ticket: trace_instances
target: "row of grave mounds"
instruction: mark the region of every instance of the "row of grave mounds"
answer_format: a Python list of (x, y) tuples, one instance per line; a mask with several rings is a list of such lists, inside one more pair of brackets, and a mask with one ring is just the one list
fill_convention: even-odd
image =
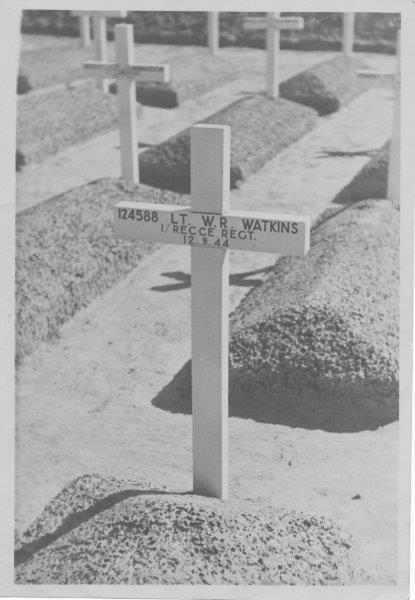
[[(190, 198), (140, 184), (136, 186), (116, 180), (104, 179), (72, 190), (22, 212), (16, 216), (16, 356), (17, 362), (33, 351), (39, 343), (56, 338), (61, 326), (80, 309), (111, 287), (138, 265), (144, 255), (154, 250), (156, 245), (142, 242), (131, 242), (114, 238), (111, 208), (117, 202), (123, 200), (133, 200), (138, 194), (143, 201), (172, 204), (188, 204)], [(345, 202), (366, 198), (386, 197), (387, 159), (388, 144), (384, 146), (345, 188), (339, 194), (334, 200), (337, 204), (342, 197)]]
[[(61, 326), (79, 310), (108, 289), (138, 265), (143, 255), (153, 250), (155, 245), (114, 240), (110, 207), (118, 201), (133, 199), (138, 194), (144, 201), (177, 204), (188, 204), (190, 200), (146, 185), (133, 186), (118, 181), (102, 180), (68, 192), (18, 214), (16, 220), (16, 357), (19, 361), (40, 343), (56, 337)], [(280, 150), (287, 146), (313, 126), (317, 116), (314, 110), (282, 99), (275, 102), (258, 93), (234, 104), (212, 118), (212, 122), (230, 124), (232, 129), (231, 144), (231, 180), (234, 184), (262, 166)], [(174, 146), (179, 161), (186, 165), (185, 172), (190, 170), (189, 141), (185, 135), (181, 152)], [(140, 161), (142, 181), (146, 181), (146, 159)], [(23, 164), (24, 154), (18, 153), (17, 160)], [(46, 132), (43, 141), (50, 143)], [(78, 222), (84, 223), (79, 229)], [(171, 146), (162, 146), (168, 150)]]
[[(186, 154), (189, 148), (186, 137), (181, 154), (176, 145), (170, 159), (178, 161), (177, 168), (166, 172), (156, 188), (145, 184), (152, 184), (148, 161), (140, 159), (140, 179), (142, 183), (137, 186), (125, 184), (119, 181), (102, 180), (68, 192), (18, 214), (16, 221), (16, 356), (18, 361), (39, 343), (56, 337), (61, 325), (98, 295), (110, 287), (137, 265), (143, 254), (154, 248), (154, 244), (136, 243), (113, 239), (110, 207), (119, 200), (133, 199), (139, 194), (141, 199), (151, 203), (188, 204), (190, 199), (181, 197), (184, 192), (190, 193), (190, 183), (185, 187), (170, 185), (176, 174), (182, 175), (181, 164), (188, 159), (190, 172), (190, 154)], [(284, 100), (273, 101), (259, 93), (237, 102), (207, 121), (231, 125), (231, 185), (258, 170), (279, 152), (314, 127), (317, 118), (315, 110)], [(49, 143), (46, 136), (43, 143)]]
[(152, 584), (321, 585), (343, 585), (363, 580), (365, 575), (358, 565), (356, 542), (351, 535), (325, 517), (310, 515), (284, 508), (273, 508), (245, 500), (232, 499), (224, 503), (218, 500), (156, 486), (145, 480), (131, 481), (93, 475), (87, 475), (70, 482), (46, 507), (24, 534), (16, 539), (15, 566), (15, 582), (21, 584), (118, 584), (137, 585)]
[[(311, 113), (302, 112), (301, 104), (314, 109), (321, 115), (337, 110), (374, 83), (370, 81), (358, 79), (356, 69), (365, 67), (361, 61), (352, 57), (339, 56), (299, 73), (281, 84), (281, 100), (271, 100), (264, 97), (253, 105), (259, 114), (252, 114), (249, 110), (250, 102), (248, 98), (218, 112), (204, 121), (232, 125), (233, 133), (237, 129), (251, 133), (233, 144), (231, 179), (232, 186), (258, 168), (283, 144), (288, 130), (281, 132), (280, 123), (292, 117), (294, 110), (298, 112), (289, 124), (293, 131), (292, 139), (296, 139), (296, 131), (301, 129), (304, 122), (311, 121)], [(74, 144), (81, 142), (115, 127), (118, 116), (118, 108), (115, 99), (97, 89), (92, 85), (55, 90), (38, 96), (29, 95), (19, 101), (17, 113), (17, 140), (18, 150), (24, 161), (20, 165), (38, 162), (44, 158)], [(190, 173), (190, 135), (188, 129), (158, 145), (143, 152), (140, 157), (142, 182), (184, 193), (189, 189)], [(203, 62), (203, 70), (200, 65), (200, 56), (191, 54), (185, 58), (178, 56), (176, 70), (181, 68), (178, 86), (183, 97), (187, 99), (197, 96), (237, 76), (233, 69), (229, 72), (231, 65), (220, 59), (220, 66)], [(164, 94), (171, 106), (180, 101), (177, 89), (161, 85), (139, 85), (137, 93), (142, 102), (161, 106), (159, 92)], [(298, 108), (287, 109), (287, 104), (281, 103), (284, 99), (299, 104)], [(258, 128), (255, 137), (250, 121)], [(282, 134), (282, 142), (272, 138)], [(256, 157), (250, 148), (252, 142), (256, 151)], [(248, 118), (244, 124), (243, 117)]]
[[(34, 92), (21, 96), (17, 104), (16, 134), (18, 151), (23, 160), (15, 160), (20, 170), (24, 164), (36, 163), (60, 151), (116, 128), (118, 120), (118, 103), (115, 94), (107, 94), (97, 88), (94, 80), (87, 78), (82, 66), (81, 57), (74, 53), (82, 49), (70, 47), (48, 48), (22, 53), (21, 62), (30, 60), (18, 78), (18, 85), (22, 89), (32, 86)], [(176, 107), (181, 101), (194, 99), (238, 77), (233, 64), (214, 56), (205, 49), (196, 49), (196, 51), (174, 56), (162, 62), (169, 62), (173, 81), (169, 85), (141, 84), (137, 85), (137, 114), (141, 114), (141, 105), (147, 105), (168, 108)], [(69, 59), (66, 69), (64, 59), (67, 54)], [(41, 91), (47, 84), (54, 87)], [(87, 52), (84, 58), (91, 58)], [(113, 84), (110, 89), (116, 90)], [(83, 51), (90, 52), (90, 48)]]
[[(354, 203), (342, 209), (330, 209), (320, 217), (312, 231), (310, 251), (305, 258), (281, 257), (263, 282), (251, 290), (231, 316), (230, 327), (230, 356), (229, 415), (261, 422), (337, 432), (352, 432), (377, 428), (398, 419), (399, 287), (399, 212), (388, 200), (368, 200)], [(152, 402), (157, 407), (172, 412), (191, 414), (191, 371), (190, 360)]]
[[(234, 188), (251, 174), (257, 171), (282, 150), (316, 126), (317, 115), (314, 110), (283, 99), (272, 100), (263, 94), (250, 94), (200, 122), (213, 124), (231, 126), (230, 187)], [(190, 127), (159, 145), (148, 148), (140, 154), (139, 161), (141, 182), (148, 185), (185, 194), (190, 194)]]
[[(341, 55), (311, 67), (281, 83), (279, 87), (279, 93), (280, 97), (315, 109), (322, 116), (335, 112), (368, 87), (371, 83), (359, 79), (356, 74), (358, 69), (368, 68), (362, 60), (356, 58)], [(142, 84), (136, 83), (136, 99), (143, 104), (168, 108), (174, 108), (183, 100), (188, 98), (187, 94), (183, 94), (183, 90), (177, 90), (169, 84)], [(115, 83), (110, 86), (110, 91), (117, 93)], [(187, 59), (181, 63), (187, 65)]]
[[(201, 122), (230, 126), (232, 131), (231, 150), (230, 185), (233, 189), (251, 174), (257, 171), (282, 149), (303, 135), (317, 123), (316, 114), (323, 115), (336, 111), (369, 87), (372, 84), (357, 77), (357, 70), (364, 67), (364, 63), (351, 57), (339, 56), (308, 69), (282, 83), (280, 87), (281, 97), (277, 99), (271, 99), (262, 94), (251, 94), (205, 119)], [(140, 180), (145, 184), (186, 194), (190, 193), (190, 127), (158, 145), (150, 148), (140, 154)]]
[[(190, 51), (182, 52), (172, 50), (169, 55), (168, 50), (144, 49), (140, 45), (135, 48), (137, 62), (143, 62), (148, 55), (152, 61), (170, 65), (171, 80), (168, 84), (136, 83), (136, 95), (139, 102), (144, 105), (166, 108), (174, 108), (184, 101), (198, 97), (214, 88), (240, 76), (242, 70), (235, 70), (235, 65), (221, 57), (215, 56), (206, 49), (194, 48)], [(18, 93), (24, 94), (33, 89), (47, 88), (62, 84), (69, 87), (73, 81), (91, 78), (89, 73), (83, 68), (83, 63), (94, 58), (92, 47), (82, 48), (78, 46), (63, 46), (61, 47), (43, 48), (22, 53), (20, 59), (20, 74), (18, 78)], [(116, 83), (110, 85), (110, 92), (116, 93)], [(112, 45), (109, 46), (110, 59), (114, 59)], [(153, 55), (160, 54), (160, 60), (154, 60)], [(21, 85), (26, 81), (29, 87)]]

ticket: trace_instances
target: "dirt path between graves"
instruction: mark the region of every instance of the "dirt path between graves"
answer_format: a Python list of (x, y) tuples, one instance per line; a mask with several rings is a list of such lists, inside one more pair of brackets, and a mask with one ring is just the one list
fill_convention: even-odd
[[(144, 260), (127, 278), (64, 325), (60, 340), (42, 346), (23, 362), (17, 373), (16, 499), (16, 524), (19, 530), (37, 516), (47, 502), (71, 479), (90, 472), (129, 478), (141, 476), (154, 482), (191, 489), (191, 416), (159, 410), (151, 402), (190, 357), (190, 323), (189, 252), (187, 248), (166, 246)], [(286, 506), (329, 517), (354, 534), (363, 550), (362, 566), (371, 574), (373, 583), (393, 583), (396, 573), (397, 457), (398, 423), (374, 430), (355, 433), (331, 433), (230, 418), (230, 494), (237, 497), (266, 500), (269, 504)], [(277, 212), (289, 209), (314, 215), (331, 204), (331, 200), (370, 158), (360, 151), (381, 147), (391, 133), (392, 91), (373, 89), (341, 111), (321, 120), (318, 127), (278, 156), (231, 195), (232, 206)], [(245, 293), (263, 277), (265, 269), (274, 263), (275, 256), (249, 253), (231, 253), (231, 307), (235, 307)]]
[[(42, 163), (29, 165), (16, 175), (16, 208), (18, 212), (51, 197), (103, 177), (112, 177), (116, 178), (120, 176), (119, 156), (119, 135), (117, 129), (80, 144), (73, 146), (45, 159)], [(235, 69), (241, 70), (241, 63), (244, 67), (244, 76), (234, 81), (215, 89), (199, 98), (185, 102), (175, 109), (169, 110), (151, 107), (143, 107), (143, 114), (138, 123), (138, 139), (141, 146), (139, 153), (149, 145), (158, 144), (186, 128), (241, 98), (247, 93), (264, 89), (264, 52), (260, 50), (233, 48), (227, 48), (220, 51), (227, 60), (235, 63)], [(335, 53), (282, 51), (281, 80), (286, 79), (312, 65), (335, 55)], [(364, 54), (364, 61), (373, 68), (393, 68), (394, 56)], [(191, 52), (192, 47), (179, 47), (176, 52), (185, 55)], [(145, 52), (160, 53), (163, 49), (156, 46)]]

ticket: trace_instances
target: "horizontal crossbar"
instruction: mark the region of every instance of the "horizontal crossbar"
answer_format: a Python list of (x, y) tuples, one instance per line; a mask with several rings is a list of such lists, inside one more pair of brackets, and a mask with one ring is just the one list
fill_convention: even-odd
[(142, 64), (140, 65), (119, 65), (115, 63), (105, 63), (98, 61), (86, 61), (83, 66), (92, 77), (107, 79), (129, 78), (141, 82), (169, 82), (169, 65)]
[(269, 26), (277, 30), (300, 30), (304, 28), (304, 19), (301, 17), (284, 17), (276, 18), (270, 21), (265, 17), (245, 17), (243, 23), (243, 28), (246, 30), (252, 30), (265, 29)]
[(92, 11), (85, 10), (83, 11), (71, 11), (71, 15), (81, 17), (88, 15), (93, 16), (101, 16), (111, 18), (126, 18), (127, 14), (127, 11)]
[(164, 205), (124, 201), (114, 205), (114, 215), (115, 235), (120, 238), (135, 241), (160, 242), (203, 247), (213, 249), (226, 249), (265, 252), (287, 255), (303, 256), (309, 251), (310, 221), (308, 216), (277, 215), (273, 214), (236, 211), (230, 211), (223, 215), (193, 212), (189, 206)]

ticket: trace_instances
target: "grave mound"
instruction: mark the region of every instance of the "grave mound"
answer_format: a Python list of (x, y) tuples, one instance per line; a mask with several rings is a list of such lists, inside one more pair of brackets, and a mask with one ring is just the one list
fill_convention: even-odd
[(357, 69), (368, 68), (361, 60), (341, 55), (318, 64), (300, 73), (281, 83), (279, 88), (281, 97), (313, 108), (318, 111), (320, 116), (326, 115), (336, 111), (372, 85), (371, 83), (357, 77)]
[[(257, 171), (280, 151), (298, 139), (315, 126), (317, 118), (315, 111), (295, 103), (284, 100), (272, 100), (261, 94), (254, 94), (233, 104), (200, 122), (231, 126), (232, 131), (231, 144), (231, 158), (230, 183), (233, 188), (252, 173)], [(190, 129), (186, 129), (163, 143), (145, 150), (140, 156), (140, 178), (143, 183), (181, 193), (190, 193)]]
[(234, 414), (296, 426), (345, 431), (375, 428), (398, 418), (399, 292), (399, 212), (387, 201), (368, 201), (357, 203), (335, 215), (324, 214), (313, 231), (310, 251), (305, 259), (282, 257), (263, 284), (254, 289), (244, 300), (232, 316), (230, 348), (234, 387)]
[(113, 205), (122, 200), (135, 200), (138, 196), (142, 201), (175, 204), (184, 204), (186, 199), (172, 193), (140, 185), (128, 184), (118, 180), (100, 180), (60, 195), (17, 214), (16, 222), (16, 361), (31, 352), (40, 342), (55, 338), (60, 326), (80, 309), (109, 288), (137, 266), (142, 257), (154, 250), (156, 245), (144, 242), (130, 242), (114, 238), (112, 214)]
[(84, 476), (71, 483), (46, 506), (42, 514), (22, 537), (15, 554), (15, 582), (21, 584), (260, 584), (315, 585), (348, 584), (364, 575), (357, 565), (358, 552), (353, 538), (330, 520), (285, 509), (277, 509), (242, 500), (230, 500), (225, 503), (214, 499), (168, 490), (154, 490), (148, 482), (124, 481), (96, 476)]
[(66, 89), (61, 89), (47, 92), (41, 95), (29, 94), (20, 98), (17, 104), (17, 114), (16, 129), (18, 146), (27, 164), (41, 161), (46, 157), (72, 145), (86, 140), (98, 134), (111, 130), (116, 126), (118, 115), (117, 99), (110, 95), (106, 95), (96, 88), (94, 84), (88, 82), (87, 84)]
[(78, 40), (70, 40), (70, 43), (63, 46), (50, 46), (28, 50), (21, 52), (19, 59), (20, 70), (26, 74), (30, 82), (31, 86), (35, 89), (52, 86), (59, 84), (68, 84), (73, 81), (85, 77), (83, 62), (94, 58), (94, 49), (92, 45), (88, 47), (81, 47)]
[(340, 204), (348, 204), (348, 203), (369, 198), (374, 199), (384, 199), (387, 194), (388, 166), (389, 162), (390, 142), (387, 142), (382, 148), (375, 153), (371, 159), (352, 180), (339, 193), (333, 201)]
[[(306, 258), (281, 257), (265, 281), (250, 292), (230, 317), (230, 355), (229, 416), (252, 419), (259, 422), (338, 432), (351, 432), (377, 428), (398, 418), (399, 282), (399, 213), (387, 200), (358, 202), (340, 211), (331, 209), (323, 214), (312, 230), (310, 250)], [(176, 413), (191, 413), (191, 373), (189, 361), (152, 401), (153, 406)]]

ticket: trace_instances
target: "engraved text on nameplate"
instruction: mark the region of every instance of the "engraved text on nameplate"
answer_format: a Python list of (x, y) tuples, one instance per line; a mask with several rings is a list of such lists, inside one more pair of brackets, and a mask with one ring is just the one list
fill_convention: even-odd
[(287, 215), (270, 215), (265, 213), (230, 211), (226, 214), (202, 213), (192, 212), (188, 206), (183, 207), (132, 202), (120, 202), (114, 208), (115, 235), (124, 239), (181, 244), (217, 249), (222, 248), (239, 250), (280, 253), (291, 255), (304, 256), (309, 248), (309, 218)]

